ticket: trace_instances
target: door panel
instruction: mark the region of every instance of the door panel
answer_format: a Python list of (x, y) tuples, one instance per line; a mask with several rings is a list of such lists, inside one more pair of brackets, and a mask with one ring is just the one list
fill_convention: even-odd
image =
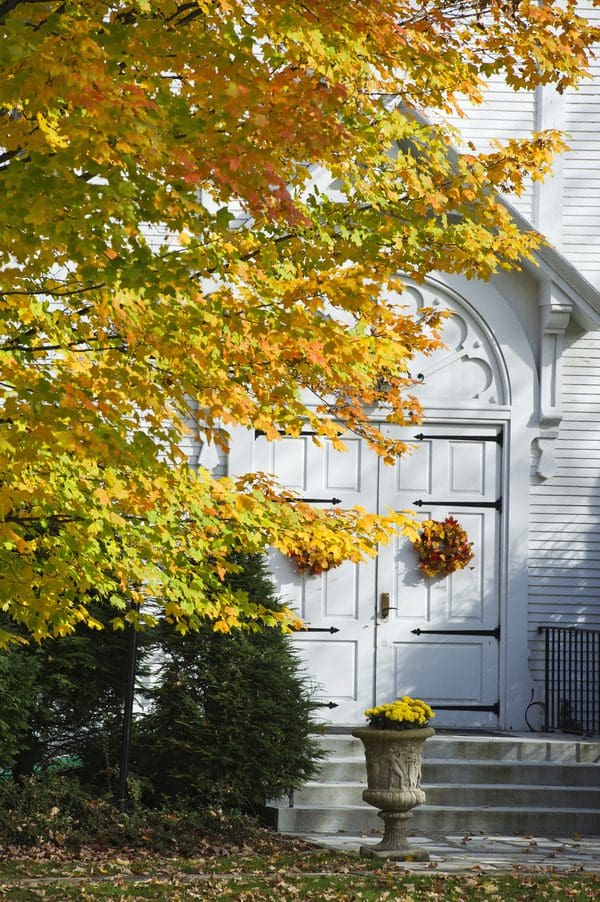
[[(393, 468), (380, 468), (380, 511), (414, 509), (415, 501), (423, 501), (418, 518), (442, 520), (453, 515), (466, 530), (476, 555), (470, 567), (444, 578), (426, 578), (418, 568), (418, 555), (410, 543), (401, 539), (380, 552), (378, 593), (390, 593), (390, 611), (387, 618), (379, 617), (377, 632), (376, 671), (377, 698), (383, 700), (408, 693), (424, 699), (436, 709), (436, 726), (496, 728), (498, 721), (497, 710), (477, 710), (494, 708), (498, 701), (498, 638), (489, 634), (499, 626), (498, 544), (499, 540), (499, 512), (491, 506), (499, 498), (500, 446), (495, 442), (496, 428), (456, 429), (457, 439), (448, 438), (448, 427), (427, 427), (427, 436), (411, 457), (398, 461)], [(464, 502), (477, 506), (463, 507)]]
[[(488, 668), (494, 667), (492, 640), (483, 641), (462, 637), (451, 642), (445, 641), (443, 637), (432, 638), (422, 641), (393, 642), (393, 660), (394, 698), (405, 694), (416, 695), (435, 704), (476, 704), (484, 700), (483, 676)], [(436, 721), (441, 719), (438, 714)]]
[[(374, 676), (375, 584), (375, 561), (359, 565), (348, 562), (337, 568), (319, 575), (303, 574), (283, 555), (273, 551), (271, 565), (282, 599), (297, 610), (307, 627), (306, 631), (294, 635), (293, 640), (316, 699), (322, 707), (322, 721), (335, 725), (355, 725), (362, 722), (364, 709), (372, 703)], [(377, 457), (357, 438), (346, 439), (347, 452), (336, 451), (330, 441), (323, 440), (319, 448), (308, 435), (269, 443), (263, 436), (255, 439), (253, 469), (274, 473), (282, 483), (310, 498), (322, 498), (325, 505), (336, 496), (346, 508), (358, 504), (372, 510), (376, 506), (378, 466)]]

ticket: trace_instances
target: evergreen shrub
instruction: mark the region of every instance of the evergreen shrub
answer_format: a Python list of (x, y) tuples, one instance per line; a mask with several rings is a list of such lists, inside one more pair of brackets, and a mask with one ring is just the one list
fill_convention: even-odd
[[(129, 784), (146, 806), (180, 808), (182, 798), (200, 812), (254, 813), (261, 809), (268, 798), (279, 796), (310, 778), (320, 757), (315, 737), (314, 707), (291, 643), (276, 627), (240, 631), (225, 635), (215, 632), (209, 621), (198, 632), (180, 636), (169, 624), (139, 638), (138, 690), (148, 656), (162, 662), (157, 683), (147, 693), (150, 704), (135, 715)], [(110, 630), (94, 631), (82, 627), (75, 635), (0, 652), (0, 773), (16, 779), (12, 790), (3, 785), (3, 793), (22, 792), (25, 806), (31, 792), (44, 795), (43, 784), (19, 779), (77, 764), (78, 788), (73, 799), (107, 798), (115, 791), (121, 751), (123, 699), (127, 665), (127, 636)], [(230, 578), (231, 587), (275, 611), (279, 606), (262, 556), (239, 555), (235, 560), (241, 570)], [(71, 808), (57, 802), (50, 805), (66, 817)], [(48, 776), (48, 799), (57, 786)], [(15, 795), (10, 810), (19, 810)], [(97, 619), (108, 615), (98, 608)]]
[[(107, 790), (111, 788), (115, 761), (118, 761), (122, 727), (123, 700), (126, 677), (128, 639), (123, 633), (113, 632), (108, 625), (110, 613), (97, 604), (92, 609), (95, 617), (108, 627), (100, 632), (81, 625), (73, 635), (0, 650), (0, 772), (9, 771), (16, 777), (29, 775), (65, 761), (78, 762), (83, 766), (85, 778)], [(139, 643), (138, 672), (143, 671), (144, 643)]]
[[(153, 709), (141, 724), (134, 769), (144, 782), (148, 780), (154, 786), (154, 798), (183, 796), (209, 802), (226, 811), (257, 812), (267, 799), (281, 796), (286, 790), (299, 786), (313, 774), (321, 754), (315, 737), (314, 704), (300, 671), (297, 656), (288, 639), (276, 627), (225, 634), (216, 633), (209, 622), (198, 632), (180, 636), (171, 630), (161, 633), (166, 662), (160, 681), (153, 694)], [(247, 555), (236, 558), (242, 570), (230, 579), (233, 587), (274, 610), (279, 607), (263, 557)]]

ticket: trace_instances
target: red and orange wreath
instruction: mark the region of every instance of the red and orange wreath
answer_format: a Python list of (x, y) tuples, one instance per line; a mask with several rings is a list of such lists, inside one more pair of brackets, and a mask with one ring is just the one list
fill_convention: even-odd
[(472, 549), (473, 543), (469, 541), (467, 533), (454, 517), (449, 516), (443, 521), (428, 520), (423, 523), (421, 532), (413, 544), (419, 555), (419, 569), (426, 575), (432, 577), (446, 576), (453, 572), (466, 568), (475, 556)]
[(342, 561), (334, 558), (323, 550), (317, 551), (304, 548), (295, 550), (287, 554), (300, 572), (314, 575), (318, 575), (327, 570), (331, 570), (341, 565)]

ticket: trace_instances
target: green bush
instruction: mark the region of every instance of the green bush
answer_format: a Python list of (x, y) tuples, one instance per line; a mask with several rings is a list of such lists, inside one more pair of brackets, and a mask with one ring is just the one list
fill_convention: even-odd
[[(163, 800), (190, 799), (200, 809), (212, 808), (228, 812), (257, 812), (268, 797), (277, 797), (311, 777), (320, 754), (314, 737), (313, 704), (300, 676), (292, 645), (276, 627), (221, 635), (208, 622), (199, 632), (182, 637), (165, 624), (141, 641), (139, 677), (147, 654), (164, 659), (157, 685), (148, 694), (153, 703), (147, 713), (138, 713), (134, 723), (130, 782), (149, 806), (160, 806)], [(95, 796), (115, 791), (121, 752), (123, 698), (126, 681), (127, 636), (107, 630), (98, 632), (83, 628), (72, 636), (0, 653), (0, 771), (19, 778), (66, 763), (77, 763), (79, 780)], [(262, 556), (238, 556), (239, 573), (231, 578), (232, 588), (276, 611), (278, 605)], [(72, 810), (62, 804), (60, 812)]]
[[(163, 633), (162, 642), (167, 661), (153, 696), (153, 709), (140, 725), (133, 768), (137, 774), (154, 785), (153, 800), (180, 795), (199, 800), (207, 800), (227, 811), (258, 811), (267, 799), (280, 796), (288, 789), (299, 786), (313, 774), (320, 755), (314, 736), (313, 703), (299, 673), (297, 658), (288, 640), (276, 629), (262, 629), (258, 632), (240, 631), (225, 635), (215, 632), (209, 623), (197, 633), (182, 637), (171, 631)], [(232, 580), (233, 586), (273, 609), (279, 607), (262, 557), (244, 556), (237, 559), (243, 570)]]
[(190, 807), (180, 802), (152, 810), (136, 807), (126, 814), (121, 813), (110, 798), (90, 795), (74, 776), (44, 774), (15, 780), (7, 779), (0, 780), (0, 851), (33, 848), (77, 850), (92, 847), (107, 849), (138, 849), (186, 856), (196, 854), (209, 837), (215, 836), (234, 842), (242, 842), (256, 831), (257, 825), (247, 817), (227, 818), (211, 809)]
[[(0, 770), (23, 776), (48, 767), (58, 760), (75, 759), (83, 763), (88, 777), (97, 782), (103, 774), (107, 790), (119, 752), (122, 723), (123, 699), (126, 677), (128, 637), (109, 629), (98, 631), (81, 626), (74, 635), (0, 651)], [(97, 619), (107, 623), (109, 614), (98, 605), (93, 610)], [(143, 668), (144, 644), (139, 654), (139, 670)]]
[(76, 779), (67, 779), (58, 775), (46, 774), (42, 776), (33, 776), (0, 780), (0, 805), (3, 815), (0, 824), (0, 844), (30, 847), (49, 842), (55, 845), (63, 845), (85, 810), (86, 800)]
[(39, 696), (38, 685), (40, 658), (24, 654), (16, 648), (0, 651), (0, 772), (10, 772), (21, 754), (25, 753), (30, 743), (30, 721), (37, 705)]

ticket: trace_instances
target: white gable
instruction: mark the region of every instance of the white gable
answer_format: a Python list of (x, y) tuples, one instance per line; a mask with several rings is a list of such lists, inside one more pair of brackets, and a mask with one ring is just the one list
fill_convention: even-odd
[[(565, 132), (569, 150), (555, 162), (553, 174), (542, 183), (529, 184), (521, 198), (509, 197), (510, 201), (524, 217), (546, 236), (552, 243), (596, 288), (600, 287), (600, 52), (591, 65), (591, 79), (583, 81), (577, 90), (569, 89), (561, 96), (548, 86), (529, 91), (514, 92), (497, 76), (490, 80), (483, 106), (465, 106), (466, 119), (454, 118), (449, 121), (463, 136), (462, 149), (471, 141), (480, 151), (490, 150), (492, 140), (526, 137), (534, 131), (557, 129)], [(580, 0), (577, 11), (596, 25), (600, 25), (600, 8), (594, 6), (593, 0)]]

